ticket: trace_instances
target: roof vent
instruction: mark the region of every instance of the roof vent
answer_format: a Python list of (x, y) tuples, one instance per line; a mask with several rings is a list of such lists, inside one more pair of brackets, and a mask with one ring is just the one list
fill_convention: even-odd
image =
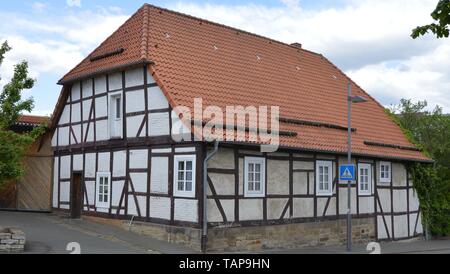
[(290, 44), (291, 46), (299, 49), (302, 49), (302, 44), (300, 43), (295, 42), (295, 43)]
[(90, 57), (90, 61), (92, 62), (107, 58), (112, 56), (122, 54), (125, 50), (124, 48), (120, 48), (113, 51), (107, 52), (103, 54), (98, 55)]

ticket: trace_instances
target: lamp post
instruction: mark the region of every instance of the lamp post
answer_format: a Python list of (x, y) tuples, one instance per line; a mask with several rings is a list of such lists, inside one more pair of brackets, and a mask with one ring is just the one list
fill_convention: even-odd
[[(351, 135), (352, 131), (351, 124), (351, 119), (352, 103), (358, 103), (367, 102), (366, 98), (359, 96), (352, 96), (351, 84), (349, 81), (348, 86), (348, 95), (347, 99), (348, 105), (348, 143), (347, 147), (348, 153), (348, 164), (351, 165), (351, 156), (352, 150), (351, 146), (352, 142)], [(348, 180), (347, 185), (347, 193), (348, 197), (347, 201), (348, 205), (347, 218), (347, 250), (349, 253), (352, 249), (352, 227), (351, 204), (351, 182), (352, 181)]]

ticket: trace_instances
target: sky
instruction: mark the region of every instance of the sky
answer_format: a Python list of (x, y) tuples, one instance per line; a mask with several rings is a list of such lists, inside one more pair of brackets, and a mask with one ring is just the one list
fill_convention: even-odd
[[(430, 110), (439, 104), (446, 113), (450, 113), (450, 39), (437, 39), (430, 34), (414, 41), (409, 35), (414, 27), (432, 22), (430, 15), (438, 0), (228, 0), (201, 1), (197, 0), (148, 0), (148, 3), (185, 13), (255, 33), (287, 43), (299, 42), (306, 49), (323, 54), (386, 107), (399, 103), (400, 99), (428, 100)], [(38, 115), (51, 115), (62, 87), (55, 83), (93, 50), (145, 2), (134, 0), (18, 0), (14, 1), (2, 1), (0, 12), (0, 42), (7, 40), (13, 50), (8, 53), (0, 69), (0, 87), (8, 82), (13, 72), (14, 65), (24, 59), (29, 62), (31, 76), (37, 80), (34, 88), (23, 93), (24, 97), (32, 96), (35, 101), (35, 108), (32, 113)]]

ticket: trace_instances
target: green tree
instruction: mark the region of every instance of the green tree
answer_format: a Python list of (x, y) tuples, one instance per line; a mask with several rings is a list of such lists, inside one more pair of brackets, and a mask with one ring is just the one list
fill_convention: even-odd
[(443, 113), (441, 108), (437, 107), (431, 111), (427, 111), (427, 101), (421, 101), (414, 103), (410, 100), (402, 99), (399, 105), (391, 108), (390, 112), (392, 116), (412, 142), (416, 143), (420, 147), (434, 160), (434, 164), (411, 164), (408, 168), (412, 176), (414, 187), (418, 194), (421, 206), (424, 224), (433, 235), (450, 235), (450, 116)]
[[(21, 95), (22, 91), (33, 87), (35, 80), (28, 77), (28, 63), (23, 61), (14, 67), (14, 73), (9, 83), (4, 86), (0, 95), (0, 187), (4, 184), (18, 178), (23, 174), (22, 159), (29, 146), (38, 136), (42, 134), (44, 130), (43, 126), (37, 128), (30, 132), (21, 134), (16, 133), (9, 129), (16, 123), (22, 112), (31, 112), (34, 106), (32, 98), (22, 100)], [(11, 48), (6, 41), (0, 46), (0, 67), (4, 59), (5, 55)]]
[(415, 39), (426, 34), (429, 30), (433, 33), (439, 38), (449, 37), (449, 30), (448, 26), (450, 25), (450, 0), (439, 0), (439, 1), (435, 9), (431, 14), (431, 17), (438, 22), (433, 23), (423, 26), (419, 26), (412, 31), (411, 37)]

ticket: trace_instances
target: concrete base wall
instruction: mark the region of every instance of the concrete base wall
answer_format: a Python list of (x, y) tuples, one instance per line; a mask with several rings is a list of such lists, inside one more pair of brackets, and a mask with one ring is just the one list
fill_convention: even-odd
[[(210, 229), (208, 235), (208, 251), (254, 251), (262, 249), (283, 248), (292, 248), (323, 245), (346, 245), (346, 220), (342, 219), (340, 220), (324, 221), (309, 223), (301, 223), (278, 225), (248, 227), (214, 228)], [(360, 219), (353, 219), (353, 243), (367, 243), (375, 240), (375, 225), (374, 218), (364, 218)]]

